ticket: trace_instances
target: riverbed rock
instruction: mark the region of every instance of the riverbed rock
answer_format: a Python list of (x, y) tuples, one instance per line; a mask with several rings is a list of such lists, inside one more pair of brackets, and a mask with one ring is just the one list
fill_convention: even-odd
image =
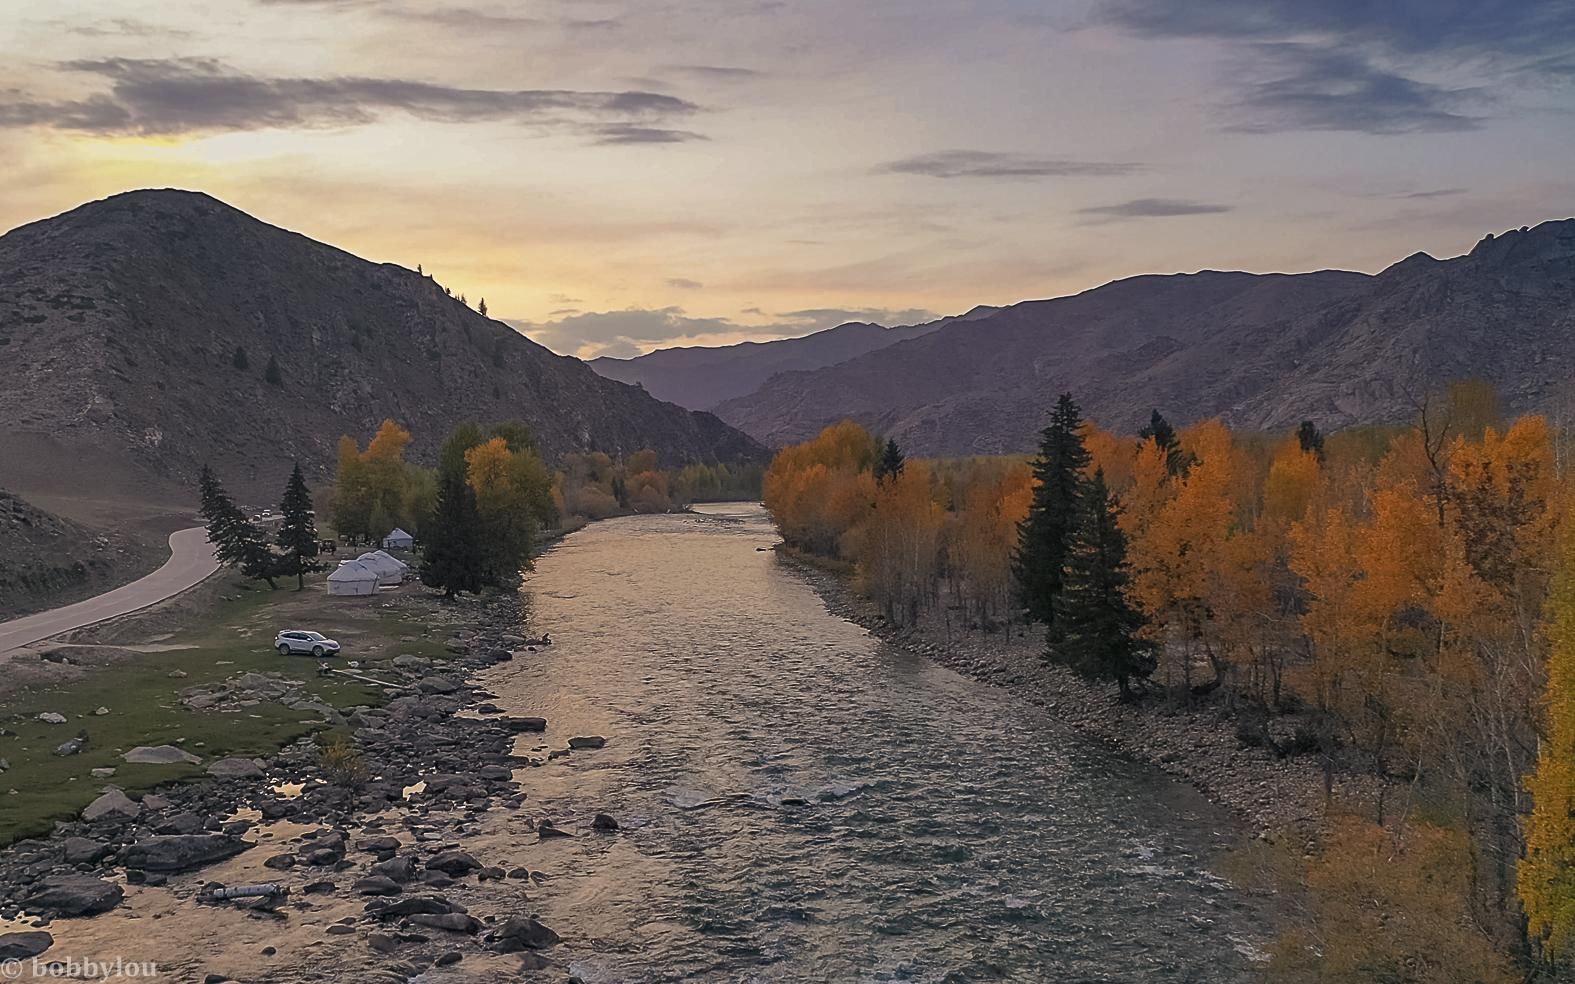
[[(100, 767), (90, 770), (90, 775), (95, 779), (107, 779), (113, 777), (117, 771), (114, 767)], [(5, 771), (1, 767), (0, 771)]]
[(440, 853), (426, 861), (426, 869), (442, 872), (450, 877), (459, 877), (485, 867), (470, 854), (461, 850), (453, 850)]
[(441, 896), (430, 895), (404, 898), (388, 903), (375, 900), (368, 904), (366, 911), (369, 916), (383, 922), (408, 916), (464, 913), (464, 909)]
[(547, 727), (547, 719), (539, 717), (510, 717), (500, 719), (500, 723), (506, 726), (514, 733), (523, 733), (544, 732)]
[(67, 723), (67, 718), (63, 715), (56, 712), (44, 712), (37, 715), (37, 720), (46, 723), (58, 725)]
[(187, 811), (172, 816), (155, 826), (154, 832), (163, 835), (175, 835), (196, 834), (202, 832), (205, 826), (203, 818), (194, 813)]
[(358, 850), (377, 855), (385, 859), (397, 852), (402, 845), (398, 839), (390, 836), (381, 836), (358, 840), (355, 845)]
[(460, 913), (449, 913), (445, 914), (417, 914), (410, 917), (411, 924), (471, 935), (478, 933), (482, 927), (480, 921), (468, 915)]
[(592, 824), (592, 829), (605, 832), (614, 832), (619, 831), (620, 827), (616, 819), (605, 813), (597, 813), (593, 819)]
[(568, 838), (574, 836), (569, 832), (561, 829), (555, 826), (551, 820), (543, 820), (537, 829), (539, 840), (546, 840), (556, 838)]
[(416, 864), (414, 859), (408, 856), (393, 858), (373, 864), (369, 869), (372, 874), (384, 877), (402, 884), (413, 880), (416, 875)]
[(360, 895), (381, 896), (399, 895), (402, 890), (400, 884), (388, 877), (380, 875), (371, 875), (357, 880), (352, 887)]
[(44, 953), (53, 945), (54, 940), (50, 933), (41, 931), (26, 931), (0, 934), (0, 963), (26, 960)]
[(222, 834), (156, 836), (135, 842), (122, 852), (122, 861), (125, 865), (153, 872), (181, 872), (195, 869), (233, 857), (247, 850), (251, 845), (237, 837)]
[(231, 757), (218, 760), (210, 764), (206, 770), (209, 775), (221, 778), (261, 778), (265, 772), (253, 760), (239, 757)]
[(588, 749), (600, 749), (606, 745), (606, 738), (602, 736), (580, 736), (569, 738), (568, 747), (575, 750)]
[(76, 917), (94, 915), (111, 910), (120, 903), (124, 896), (124, 891), (119, 885), (84, 875), (63, 875), (46, 878), (26, 901), (27, 906), (48, 911), (59, 917)]
[(62, 843), (62, 857), (67, 864), (94, 864), (107, 856), (114, 850), (108, 845), (85, 837), (69, 837)]
[(110, 788), (84, 808), (81, 817), (89, 822), (108, 817), (132, 818), (138, 816), (142, 811), (142, 805), (130, 799), (119, 788)]
[(501, 926), (488, 934), (489, 949), (502, 953), (544, 949), (558, 944), (561, 940), (557, 933), (533, 918), (516, 916), (510, 918)]
[(53, 753), (57, 756), (64, 757), (73, 756), (79, 753), (86, 744), (86, 738), (72, 738), (61, 744), (55, 748)]
[(457, 692), (462, 685), (459, 681), (451, 677), (434, 675), (425, 677), (418, 681), (417, 686), (423, 693), (445, 695)]
[(295, 855), (291, 853), (285, 853), (268, 857), (263, 863), (264, 867), (275, 870), (287, 870), (294, 867), (298, 861)]
[(200, 758), (172, 745), (165, 744), (157, 746), (136, 746), (121, 756), (125, 762), (137, 764), (200, 764)]

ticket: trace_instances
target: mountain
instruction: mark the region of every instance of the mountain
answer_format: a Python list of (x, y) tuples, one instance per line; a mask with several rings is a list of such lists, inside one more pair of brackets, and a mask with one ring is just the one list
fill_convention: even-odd
[(1559, 400), (1575, 366), (1575, 220), (1562, 220), (1484, 238), (1469, 254), (1443, 261), (1419, 253), (1375, 275), (1334, 271), (1290, 275), (1220, 272), (1134, 277), (1067, 297), (1016, 304), (968, 325), (952, 325), (832, 367), (777, 374), (755, 392), (719, 404), (718, 416), (772, 446), (798, 441), (845, 417), (892, 436), (910, 452), (933, 456), (1029, 451), (1057, 393), (1073, 391), (1088, 415), (1106, 427), (1133, 433), (1156, 406), (1177, 424), (1219, 415), (1235, 427), (1275, 430), (1310, 418), (1325, 429), (1406, 419), (1427, 389), (1465, 376), (1492, 379), (1510, 411), (1543, 410)]
[(169, 189), (124, 193), (11, 231), (0, 240), (0, 480), (15, 490), (92, 487), (148, 500), (179, 490), (186, 500), (199, 465), (206, 461), (241, 494), (271, 503), (295, 459), (324, 479), (344, 433), (365, 441), (385, 417), (411, 429), (414, 455), (430, 459), (449, 429), (463, 419), (521, 419), (530, 425), (549, 459), (570, 450), (595, 449), (617, 454), (653, 447), (665, 463), (759, 458), (763, 448), (709, 414), (691, 412), (596, 374), (580, 361), (558, 355), (452, 298), (434, 280), (393, 264), (378, 264), (264, 223), (204, 194)]
[(0, 621), (58, 604), (68, 603), (116, 586), (157, 563), (160, 551), (122, 530), (102, 531), (72, 522), (38, 508), (0, 488)]
[(612, 379), (642, 386), (655, 397), (698, 410), (709, 410), (725, 400), (750, 394), (775, 373), (828, 367), (902, 341), (926, 335), (952, 322), (977, 320), (998, 309), (980, 306), (963, 315), (912, 326), (885, 327), (872, 323), (851, 322), (800, 337), (713, 347), (696, 346), (662, 349), (631, 359), (601, 357), (587, 363), (600, 374)]

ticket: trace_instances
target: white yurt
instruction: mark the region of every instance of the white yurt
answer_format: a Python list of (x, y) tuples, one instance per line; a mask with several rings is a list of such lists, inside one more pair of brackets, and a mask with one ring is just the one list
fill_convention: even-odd
[(380, 585), (392, 586), (401, 584), (409, 567), (384, 551), (372, 551), (364, 553), (357, 558), (356, 562), (376, 572)]
[(401, 528), (396, 528), (383, 538), (382, 545), (383, 549), (399, 549), (408, 550), (413, 548), (414, 538)]
[(345, 561), (327, 577), (327, 594), (341, 596), (356, 596), (371, 595), (376, 594), (380, 580), (378, 571), (357, 561)]

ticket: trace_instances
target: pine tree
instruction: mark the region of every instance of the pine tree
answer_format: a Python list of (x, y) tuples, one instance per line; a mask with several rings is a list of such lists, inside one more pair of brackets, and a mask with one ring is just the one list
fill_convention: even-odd
[(200, 511), (207, 523), (208, 539), (216, 548), (216, 556), (221, 564), (238, 568), (245, 576), (266, 581), (271, 588), (277, 587), (274, 580), (276, 560), (263, 535), (232, 500), (208, 467), (204, 465), (199, 480), (201, 502)]
[(1083, 487), (1078, 525), (1067, 554), (1062, 588), (1055, 600), (1055, 637), (1048, 654), (1089, 678), (1115, 680), (1123, 701), (1132, 699), (1131, 678), (1148, 676), (1156, 666), (1149, 645), (1138, 636), (1146, 621), (1125, 593), (1129, 579), (1125, 536), (1118, 523), (1118, 512), (1100, 470)]
[(487, 305), (484, 297), (479, 300), (477, 311), (480, 315), (485, 316), (488, 314)]
[(483, 586), (486, 557), (482, 542), (481, 521), (474, 493), (462, 476), (444, 475), (439, 486), (437, 508), (424, 537), (426, 544), (421, 573), (422, 584), (443, 590), (446, 597), (451, 598), (461, 591), (479, 593)]
[(1165, 452), (1167, 471), (1171, 476), (1181, 476), (1186, 472), (1193, 462), (1192, 456), (1182, 449), (1176, 431), (1157, 409), (1152, 409), (1150, 423), (1138, 432), (1139, 441), (1152, 441)]
[(874, 474), (877, 482), (889, 477), (894, 478), (902, 473), (905, 463), (905, 457), (896, 443), (893, 439), (888, 439), (881, 456), (876, 465)]
[(276, 538), (276, 544), (284, 550), (284, 556), (278, 561), (278, 571), (281, 576), (295, 575), (298, 580), (298, 590), (304, 589), (304, 574), (324, 570), (326, 566), (316, 560), (320, 547), (320, 543), (315, 525), (312, 498), (297, 462), (292, 472), (280, 505), (282, 523)]
[(1298, 428), (1297, 436), (1300, 447), (1305, 452), (1314, 454), (1320, 463), (1325, 461), (1324, 438), (1312, 420), (1303, 420)]
[(243, 371), (249, 369), (249, 359), (243, 346), (238, 345), (236, 348), (232, 358), (232, 363), (235, 369)]
[(1084, 470), (1090, 461), (1083, 443), (1081, 413), (1069, 393), (1061, 395), (1041, 436), (1039, 455), (1033, 466), (1035, 484), (1033, 502), (1028, 515), (1019, 526), (1017, 549), (1012, 562), (1019, 601), (1034, 619), (1054, 626), (1054, 600), (1060, 590), (1067, 548), (1076, 523)]
[(283, 382), (282, 373), (280, 368), (274, 356), (270, 355), (268, 363), (265, 369), (264, 376), (265, 380), (269, 383), (276, 386), (282, 386)]

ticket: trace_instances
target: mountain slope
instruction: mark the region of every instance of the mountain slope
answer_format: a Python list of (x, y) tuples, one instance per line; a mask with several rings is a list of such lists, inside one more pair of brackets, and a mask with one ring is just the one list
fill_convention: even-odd
[(1575, 364), (1575, 219), (1484, 239), (1469, 255), (1441, 262), (1419, 254), (1376, 275), (1331, 271), (1292, 275), (1205, 272), (1118, 281), (1071, 297), (1017, 304), (964, 328), (950, 327), (819, 371), (779, 373), (753, 394), (718, 405), (718, 416), (773, 446), (804, 439), (826, 424), (848, 417), (892, 436), (915, 453), (951, 455), (1027, 451), (1056, 393), (1073, 391), (1089, 415), (1107, 427), (1134, 432), (1157, 406), (1178, 423), (1220, 415), (1237, 427), (1280, 428), (1311, 418), (1326, 428), (1406, 418), (1418, 394), (1451, 379), (1477, 375), (1497, 382), (1510, 410), (1548, 406)]
[[(0, 480), (14, 487), (50, 487), (66, 482), (108, 481), (132, 495), (187, 485), (205, 460), (241, 490), (274, 497), (292, 459), (326, 475), (340, 434), (368, 437), (383, 418), (395, 418), (414, 432), (414, 454), (428, 456), (460, 419), (522, 419), (532, 427), (548, 456), (582, 448), (624, 453), (651, 446), (668, 462), (759, 457), (760, 447), (709, 414), (695, 414), (599, 376), (577, 360), (561, 357), (451, 299), (436, 282), (393, 264), (377, 264), (264, 223), (201, 193), (165, 190), (124, 193), (0, 236), (0, 420)], [(270, 359), (278, 365), (278, 384), (268, 381)]]
[(910, 326), (887, 327), (855, 321), (800, 337), (713, 347), (696, 346), (662, 349), (631, 359), (597, 358), (587, 364), (607, 378), (640, 385), (656, 397), (695, 409), (709, 410), (725, 400), (746, 395), (779, 372), (821, 369), (908, 339), (920, 337), (953, 322), (976, 320), (997, 310), (981, 306), (961, 316)]

